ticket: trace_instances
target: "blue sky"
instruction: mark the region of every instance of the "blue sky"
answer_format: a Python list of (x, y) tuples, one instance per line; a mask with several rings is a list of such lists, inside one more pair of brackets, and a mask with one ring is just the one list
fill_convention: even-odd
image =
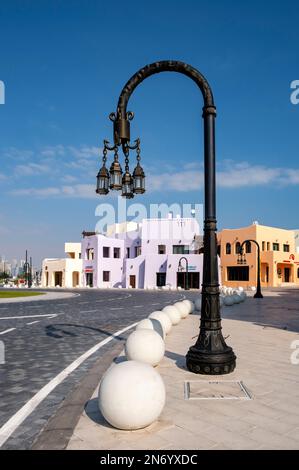
[[(94, 195), (95, 177), (99, 164), (99, 151), (104, 138), (112, 139), (112, 128), (108, 116), (115, 108), (120, 91), (129, 77), (145, 64), (161, 59), (176, 59), (190, 63), (204, 74), (212, 87), (218, 112), (216, 128), (218, 183), (217, 196), (218, 229), (248, 225), (254, 220), (266, 225), (294, 228), (299, 227), (298, 212), (299, 168), (298, 157), (299, 106), (292, 105), (290, 99), (290, 83), (299, 78), (298, 57), (299, 32), (298, 27), (298, 3), (291, 1), (252, 1), (216, 0), (209, 2), (198, 0), (90, 1), (78, 0), (25, 1), (3, 0), (0, 5), (0, 78), (6, 86), (6, 103), (0, 106), (0, 254), (20, 258), (27, 246), (37, 262), (44, 257), (53, 257), (62, 255), (64, 241), (79, 241), (82, 230), (93, 230), (97, 221), (94, 208), (101, 202), (116, 202), (115, 198), (100, 199)], [(128, 107), (136, 114), (131, 126), (133, 138), (140, 136), (142, 160), (147, 174), (147, 194), (134, 198), (133, 203), (203, 203), (202, 164), (203, 147), (201, 114), (202, 100), (200, 93), (191, 81), (181, 75), (164, 73), (147, 79), (133, 94)]]

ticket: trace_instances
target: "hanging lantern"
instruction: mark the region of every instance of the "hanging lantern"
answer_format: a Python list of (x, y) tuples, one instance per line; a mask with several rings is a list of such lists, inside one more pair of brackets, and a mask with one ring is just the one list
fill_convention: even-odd
[(97, 175), (97, 182), (96, 193), (100, 195), (106, 195), (109, 191), (109, 173), (106, 167), (107, 153), (107, 151), (104, 147), (103, 154), (103, 164), (99, 171)]
[(141, 157), (140, 156), (140, 142), (138, 138), (137, 143), (137, 151), (136, 149), (137, 155), (137, 165), (134, 170), (133, 173), (133, 190), (135, 194), (143, 194), (145, 191), (145, 176), (144, 171), (140, 164)]
[(134, 197), (133, 190), (133, 178), (127, 169), (126, 171), (122, 178), (122, 196), (128, 199), (130, 199)]
[(119, 164), (118, 157), (117, 148), (116, 148), (114, 156), (114, 160), (110, 168), (110, 186), (109, 184), (110, 189), (115, 190), (121, 190), (122, 188), (122, 171), (120, 163)]

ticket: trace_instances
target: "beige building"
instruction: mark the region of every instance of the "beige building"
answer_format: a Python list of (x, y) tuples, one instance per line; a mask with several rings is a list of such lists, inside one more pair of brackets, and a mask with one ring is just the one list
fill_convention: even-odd
[(82, 286), (82, 271), (81, 248), (81, 243), (65, 243), (65, 248), (66, 258), (52, 258), (44, 259), (42, 265), (42, 287), (46, 288), (49, 287), (54, 287), (73, 288)]
[(299, 285), (299, 254), (296, 248), (295, 237), (296, 231), (277, 228), (260, 225), (256, 222), (248, 227), (236, 229), (225, 229), (218, 233), (218, 245), (220, 253), (221, 265), (221, 274), (222, 284), (231, 287), (241, 286), (246, 287), (255, 286), (257, 279), (257, 247), (253, 242), (246, 243), (243, 248), (246, 259), (246, 265), (239, 265), (237, 261), (241, 243), (246, 240), (255, 240), (259, 244), (261, 252), (261, 284), (265, 287), (275, 287), (291, 285)]

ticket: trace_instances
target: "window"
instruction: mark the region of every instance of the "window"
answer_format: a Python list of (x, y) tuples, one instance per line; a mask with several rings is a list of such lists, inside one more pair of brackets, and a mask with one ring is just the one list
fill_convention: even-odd
[(246, 254), (247, 253), (251, 253), (251, 242), (249, 241), (245, 243)]
[(126, 250), (126, 257), (129, 258), (130, 258), (130, 247), (127, 247)]
[(226, 243), (226, 253), (227, 255), (231, 254), (231, 244), (230, 243)]
[(270, 242), (267, 242), (267, 251), (270, 251)]
[(237, 242), (235, 245), (235, 254), (239, 254), (240, 252), (241, 246), (240, 242)]
[(279, 244), (277, 243), (273, 243), (273, 251), (279, 251)]
[(110, 280), (110, 271), (103, 271), (103, 282), (109, 282)]
[(166, 252), (166, 246), (164, 245), (158, 245), (158, 254), (165, 254)]
[(249, 281), (249, 266), (240, 266), (236, 267), (227, 267), (227, 277), (228, 281)]
[(173, 254), (189, 254), (189, 246), (183, 245), (173, 245)]
[(135, 246), (135, 257), (140, 256), (141, 254), (141, 247), (139, 246)]
[(156, 283), (157, 287), (160, 287), (165, 286), (166, 282), (166, 273), (156, 273)]
[(120, 258), (120, 248), (118, 247), (114, 247), (113, 254), (114, 254), (114, 258)]
[(81, 253), (79, 253), (78, 257), (79, 255), (79, 259), (81, 259)]
[(90, 248), (86, 250), (86, 259), (89, 260), (94, 260), (94, 249), (92, 248)]
[(262, 241), (262, 251), (265, 251), (265, 241)]
[(289, 244), (284, 244), (283, 247), (283, 251), (285, 252), (289, 252), (290, 251), (290, 247)]
[(103, 247), (103, 257), (105, 258), (109, 258), (110, 256), (110, 247)]
[(299, 267), (297, 270), (297, 278), (299, 278)]

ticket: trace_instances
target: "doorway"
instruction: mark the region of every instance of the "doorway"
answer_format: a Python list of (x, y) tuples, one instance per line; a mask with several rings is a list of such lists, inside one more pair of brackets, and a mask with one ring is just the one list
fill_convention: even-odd
[(289, 281), (290, 283), (290, 268), (286, 267), (288, 268), (284, 268), (284, 282), (288, 283)]
[(79, 273), (78, 271), (74, 271), (72, 274), (72, 286), (74, 287), (78, 287), (79, 285)]
[(86, 286), (91, 287), (93, 287), (93, 273), (86, 273)]
[(162, 287), (166, 285), (166, 273), (156, 273), (156, 286), (158, 287)]
[(62, 273), (60, 270), (59, 272), (55, 272), (54, 275), (54, 281), (55, 281), (54, 283), (55, 287), (58, 286), (62, 287)]
[[(200, 285), (200, 273), (198, 272), (189, 272), (188, 275), (188, 285), (189, 289), (199, 289)], [(181, 288), (185, 289), (186, 285), (186, 272), (177, 272), (177, 287), (181, 287)]]
[(129, 280), (129, 284), (132, 288), (136, 288), (136, 276), (134, 275), (130, 275)]

